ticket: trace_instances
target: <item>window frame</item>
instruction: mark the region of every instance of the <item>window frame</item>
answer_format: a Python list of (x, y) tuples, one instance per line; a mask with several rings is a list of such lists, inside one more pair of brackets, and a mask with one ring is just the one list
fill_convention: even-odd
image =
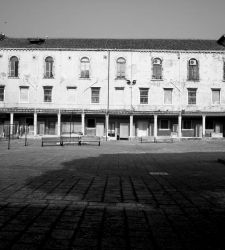
[[(164, 105), (172, 105), (173, 103), (173, 88), (164, 88)], [(165, 98), (166, 94), (165, 96), (166, 91), (171, 91), (171, 103), (166, 103), (165, 101), (166, 99)]]
[[(140, 103), (141, 105), (145, 105), (149, 103), (149, 88), (139, 88), (140, 94)], [(147, 94), (144, 95), (140, 92), (143, 91), (147, 91)], [(143, 99), (146, 99), (147, 97), (147, 102), (142, 102)]]
[(116, 79), (126, 79), (126, 63), (127, 63), (125, 58), (123, 57), (118, 57), (116, 61)]
[[(46, 58), (45, 56), (44, 67), (44, 78), (47, 79), (53, 79), (54, 77), (54, 58), (51, 56), (47, 56)], [(51, 61), (46, 61), (49, 59), (51, 59)], [(50, 69), (50, 70), (46, 68), (49, 67)], [(49, 66), (50, 63), (50, 68)]]
[[(211, 101), (212, 105), (220, 105), (221, 103), (221, 89), (219, 88), (212, 88), (211, 91)], [(213, 102), (213, 93), (214, 91), (218, 91), (219, 93), (219, 102), (217, 103)]]
[[(190, 88), (186, 89), (188, 90), (188, 105), (196, 105), (197, 103), (197, 88)], [(190, 101), (192, 97), (193, 99), (193, 96), (190, 96), (190, 92), (192, 91), (195, 91), (195, 103), (191, 102)]]
[(83, 56), (80, 60), (80, 78), (83, 79), (90, 79), (90, 58), (85, 56), (84, 58)]
[[(91, 87), (91, 103), (94, 104), (99, 104), (100, 102), (100, 87)], [(93, 95), (94, 93), (94, 91), (98, 91), (98, 95)], [(94, 101), (95, 97), (97, 101)]]
[[(152, 80), (163, 80), (163, 76), (162, 74), (163, 70), (162, 63), (162, 59), (158, 57), (156, 57), (152, 59)], [(161, 62), (159, 63), (157, 63), (153, 62), (155, 61), (158, 60)]]
[[(29, 95), (29, 86), (20, 86), (20, 90), (19, 101), (21, 103), (29, 103), (29, 98), (30, 100)], [(21, 89), (27, 89), (27, 100), (22, 100), (21, 97)]]
[[(199, 62), (196, 58), (192, 58), (188, 60), (188, 81), (199, 81), (200, 79), (199, 70), (200, 72)], [(196, 63), (196, 65), (191, 65), (191, 61), (195, 61)]]
[[(159, 130), (170, 130), (170, 120), (168, 119), (160, 119), (159, 122)], [(167, 128), (162, 128), (162, 121), (167, 121), (167, 126), (168, 124)]]
[[(43, 94), (44, 92), (43, 98), (43, 102), (46, 103), (52, 103), (52, 98), (53, 100), (52, 95), (52, 91), (53, 87), (51, 86), (43, 86)], [(50, 101), (48, 101), (44, 98), (46, 97), (45, 93), (46, 95), (45, 91), (47, 90), (51, 90)]]
[[(77, 100), (76, 99), (76, 93), (77, 95), (76, 91), (77, 87), (75, 86), (68, 86), (66, 87), (67, 91), (67, 102), (70, 104), (75, 104)], [(74, 99), (73, 101), (70, 100), (69, 95), (73, 94), (68, 92), (71, 90), (74, 90), (74, 94), (73, 92), (75, 98)]]
[[(4, 102), (5, 100), (5, 86), (4, 85), (0, 85), (0, 102)], [(1, 94), (1, 90), (3, 90), (2, 92)], [(2, 95), (2, 99), (1, 101), (1, 97)]]
[[(19, 58), (16, 56), (11, 56), (9, 59), (9, 70), (8, 77), (11, 78), (19, 78)], [(16, 59), (15, 61), (11, 61), (14, 59)], [(14, 67), (14, 69), (11, 68)]]

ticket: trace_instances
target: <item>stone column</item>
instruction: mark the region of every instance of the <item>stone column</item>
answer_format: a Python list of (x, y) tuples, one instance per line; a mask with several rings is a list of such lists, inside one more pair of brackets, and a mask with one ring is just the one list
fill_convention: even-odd
[(157, 119), (158, 115), (154, 115), (154, 136), (156, 139), (157, 135), (158, 126), (157, 123)]
[(57, 120), (58, 124), (57, 135), (60, 136), (61, 134), (61, 114), (59, 110), (57, 117), (58, 119)]
[(34, 136), (37, 136), (37, 112), (34, 112)]
[(106, 140), (108, 140), (108, 135), (109, 121), (109, 116), (107, 113), (105, 116), (105, 130), (106, 136)]
[(130, 115), (130, 139), (133, 138), (133, 115)]
[(11, 136), (13, 133), (13, 129), (14, 117), (14, 113), (10, 113), (10, 132)]
[(206, 115), (202, 115), (202, 137), (205, 137), (205, 133), (206, 121)]
[(182, 117), (181, 112), (178, 117), (178, 138), (181, 138), (182, 136)]
[(84, 136), (85, 134), (85, 113), (82, 113), (81, 116), (81, 131)]

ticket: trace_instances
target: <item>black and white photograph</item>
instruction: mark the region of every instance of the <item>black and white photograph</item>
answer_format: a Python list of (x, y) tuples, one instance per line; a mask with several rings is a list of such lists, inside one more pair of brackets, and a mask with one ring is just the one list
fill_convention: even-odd
[(0, 0), (0, 250), (225, 250), (225, 34), (225, 0), (28, 0)]

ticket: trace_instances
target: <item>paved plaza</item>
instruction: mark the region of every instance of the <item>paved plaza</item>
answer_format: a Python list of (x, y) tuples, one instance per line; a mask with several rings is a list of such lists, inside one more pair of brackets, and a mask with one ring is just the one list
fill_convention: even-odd
[(142, 250), (149, 249), (158, 250), (197, 249), (211, 250), (225, 249), (224, 233), (225, 229), (225, 165), (218, 162), (218, 158), (225, 159), (225, 141), (185, 141), (173, 143), (142, 143), (123, 141), (103, 142), (101, 146), (91, 145), (81, 145), (51, 146), (41, 147), (41, 140), (28, 140), (28, 147), (21, 141), (12, 141), (11, 150), (7, 150), (7, 142), (0, 142), (0, 249), (26, 250), (41, 249), (83, 250), (138, 249)]

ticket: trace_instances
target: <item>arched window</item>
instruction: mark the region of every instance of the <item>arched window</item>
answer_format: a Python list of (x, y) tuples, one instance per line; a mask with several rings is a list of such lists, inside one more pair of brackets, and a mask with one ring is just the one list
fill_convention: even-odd
[(126, 61), (126, 60), (122, 57), (121, 57), (117, 59), (117, 78), (125, 78)]
[(48, 56), (50, 57), (46, 57), (45, 60), (45, 78), (53, 78), (53, 65), (54, 61), (52, 57)]
[(162, 79), (162, 60), (159, 58), (154, 58), (152, 62), (153, 66), (152, 64), (152, 79)]
[(90, 76), (90, 61), (88, 57), (83, 57), (83, 59), (82, 57), (80, 61), (81, 65), (81, 73), (80, 77), (83, 78), (89, 78)]
[(12, 56), (10, 59), (9, 72), (9, 76), (12, 77), (18, 77), (18, 73), (19, 61), (17, 57), (16, 56)]
[(197, 60), (193, 58), (189, 60), (188, 63), (188, 80), (190, 80), (194, 81), (199, 80), (199, 65)]

